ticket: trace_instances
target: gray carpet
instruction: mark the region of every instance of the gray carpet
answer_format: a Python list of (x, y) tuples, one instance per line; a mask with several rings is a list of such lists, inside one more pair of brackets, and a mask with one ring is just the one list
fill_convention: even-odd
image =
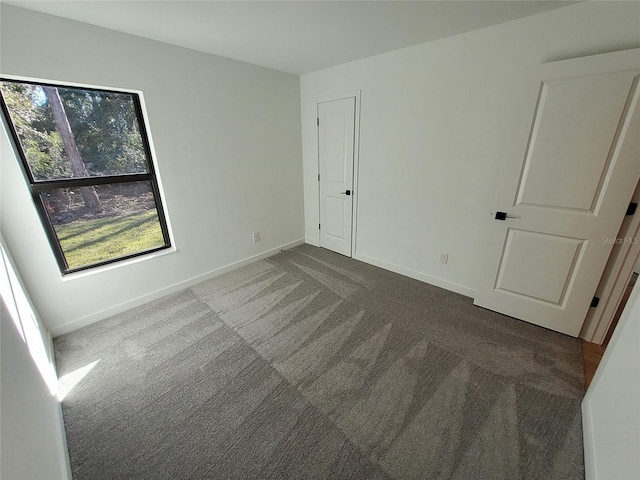
[(60, 376), (97, 361), (94, 367), (63, 400), (63, 410), (74, 479), (82, 479), (463, 479), (576, 479), (584, 477), (580, 404), (583, 394), (581, 349), (574, 339), (473, 306), (471, 299), (324, 250), (304, 245), (55, 339), (55, 352)]

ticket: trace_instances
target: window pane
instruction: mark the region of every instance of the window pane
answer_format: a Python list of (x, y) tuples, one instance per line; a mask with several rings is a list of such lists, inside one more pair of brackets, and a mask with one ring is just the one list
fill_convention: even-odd
[(0, 81), (0, 90), (15, 129), (30, 171), (35, 181), (144, 173), (149, 172), (149, 163), (141, 130), (134, 94), (79, 88), (38, 85), (14, 81)]
[[(45, 191), (41, 196), (70, 270), (76, 269), (167, 246), (164, 240), (150, 181), (136, 182), (74, 188), (58, 188)], [(93, 198), (97, 197), (100, 205), (96, 208), (87, 207), (87, 197)]]

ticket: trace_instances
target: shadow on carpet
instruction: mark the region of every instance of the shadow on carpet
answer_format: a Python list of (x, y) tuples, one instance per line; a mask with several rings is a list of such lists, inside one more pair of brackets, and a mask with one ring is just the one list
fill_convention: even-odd
[(577, 340), (473, 306), (470, 299), (324, 250), (304, 245), (55, 339), (55, 353), (60, 377), (76, 373), (77, 384), (62, 401), (63, 412), (74, 479), (495, 479), (584, 479), (580, 401), (583, 397), (582, 362)]

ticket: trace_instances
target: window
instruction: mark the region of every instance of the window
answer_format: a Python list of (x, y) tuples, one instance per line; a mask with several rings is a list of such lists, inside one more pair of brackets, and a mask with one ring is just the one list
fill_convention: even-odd
[(0, 78), (0, 93), (2, 109), (21, 161), (25, 177), (62, 274), (74, 272), (170, 247), (170, 241), (143, 117), (139, 96), (135, 93), (68, 86)]

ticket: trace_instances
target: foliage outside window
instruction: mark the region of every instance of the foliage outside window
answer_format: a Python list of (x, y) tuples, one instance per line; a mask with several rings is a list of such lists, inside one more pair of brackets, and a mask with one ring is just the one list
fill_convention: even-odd
[(2, 109), (22, 163), (23, 169), (35, 203), (62, 273), (68, 273), (167, 248), (170, 242), (138, 95), (133, 93), (39, 83), (0, 78), (0, 93)]

